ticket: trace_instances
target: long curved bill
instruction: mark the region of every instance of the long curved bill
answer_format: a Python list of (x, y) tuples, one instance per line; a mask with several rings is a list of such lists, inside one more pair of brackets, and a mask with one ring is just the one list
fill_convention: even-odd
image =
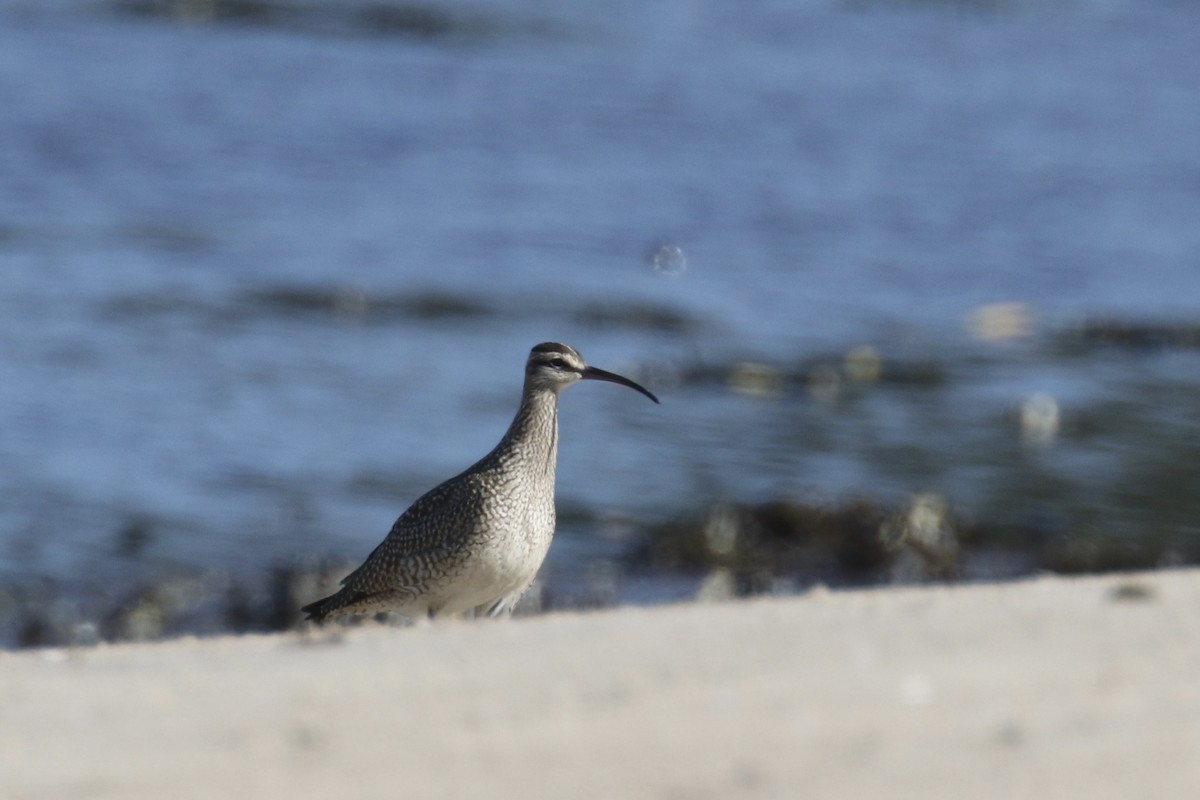
[(587, 380), (596, 380), (616, 383), (633, 389), (641, 393), (656, 403), (660, 402), (655, 395), (637, 383), (620, 375), (594, 367), (588, 366), (582, 371), (582, 379)]

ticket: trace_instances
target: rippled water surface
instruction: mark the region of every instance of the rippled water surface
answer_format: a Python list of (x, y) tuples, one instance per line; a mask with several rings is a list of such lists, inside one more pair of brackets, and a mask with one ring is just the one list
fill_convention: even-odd
[(1175, 1), (1032, 4), (1018, 2), (534, 3), (21, 2), (0, 3), (0, 580), (11, 586), (34, 581), (125, 584), (161, 573), (213, 570), (238, 573), (325, 553), (350, 560), (366, 554), (410, 500), (489, 450), (515, 411), (526, 350), (543, 339), (570, 342), (595, 364), (642, 380), (663, 398), (660, 407), (613, 385), (585, 384), (564, 396), (559, 476), (560, 534), (546, 575), (569, 583), (656, 523), (702, 513), (715, 502), (876, 500), (896, 504), (915, 492), (939, 492), (960, 514), (1020, 535), (1095, 532), (1197, 548), (1200, 468), (1200, 314), (1199, 5)]

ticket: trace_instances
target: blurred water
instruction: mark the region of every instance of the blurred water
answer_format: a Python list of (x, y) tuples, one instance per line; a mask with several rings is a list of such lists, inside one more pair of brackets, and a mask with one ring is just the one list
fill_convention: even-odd
[[(179, 569), (247, 569), (315, 553), (364, 556), (410, 500), (490, 449), (514, 412), (526, 350), (541, 340), (567, 341), (597, 365), (639, 378), (663, 397), (659, 408), (612, 386), (581, 386), (565, 396), (559, 485), (563, 540), (550, 568), (571, 576), (638, 525), (690, 512), (716, 499), (896, 497), (932, 488), (968, 512), (1017, 526), (1194, 538), (1200, 397), (1195, 347), (1097, 347), (1073, 335), (1082, 320), (1195, 321), (1200, 290), (1200, 59), (1200, 6), (1183, 2), (1030, 4), (1014, 2), (579, 3), (293, 4), (3, 1), (0, 12), (0, 576), (90, 582)], [(1020, 438), (1019, 408), (1041, 392), (1061, 410), (1060, 433), (1038, 446)], [(884, 361), (884, 380), (852, 381), (842, 359), (861, 344)], [(970, 333), (971, 314), (998, 302), (1003, 334)]]

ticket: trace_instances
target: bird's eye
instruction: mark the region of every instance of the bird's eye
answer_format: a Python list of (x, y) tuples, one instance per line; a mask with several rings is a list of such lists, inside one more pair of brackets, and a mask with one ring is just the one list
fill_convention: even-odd
[(554, 358), (549, 362), (551, 366), (556, 368), (563, 369), (567, 367), (565, 360), (561, 358)]

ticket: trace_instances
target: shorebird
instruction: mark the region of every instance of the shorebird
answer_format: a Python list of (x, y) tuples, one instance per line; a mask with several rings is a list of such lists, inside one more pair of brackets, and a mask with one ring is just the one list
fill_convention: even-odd
[(556, 521), (554, 499), (558, 430), (557, 413), (559, 392), (580, 380), (608, 381), (630, 387), (658, 403), (656, 395), (628, 378), (587, 365), (576, 349), (549, 341), (533, 347), (527, 360), (521, 401), (514, 420), (496, 447), (471, 467), (420, 497), (396, 520), (390, 532), (361, 565), (342, 580), (342, 588), (334, 594), (303, 607), (306, 619), (321, 622), (329, 618), (393, 611), (415, 620), (471, 612), (493, 616), (508, 613), (531, 585), (551, 544)]

